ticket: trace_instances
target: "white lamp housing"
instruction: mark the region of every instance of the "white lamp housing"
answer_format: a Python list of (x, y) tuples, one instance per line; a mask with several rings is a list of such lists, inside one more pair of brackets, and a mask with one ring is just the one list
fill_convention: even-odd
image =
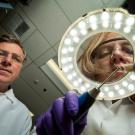
[[(85, 41), (90, 37), (100, 32), (115, 32), (120, 34), (124, 36), (132, 45), (134, 52), (135, 50), (135, 17), (134, 15), (130, 15), (126, 10), (119, 8), (105, 8), (107, 9), (102, 9), (91, 12), (81, 17), (72, 24), (67, 30), (61, 40), (58, 53), (58, 59), (59, 65), (63, 72), (65, 76), (72, 85), (80, 94), (90, 90), (99, 85), (101, 84), (87, 78), (82, 74), (78, 68), (76, 60), (78, 51), (84, 41)], [(122, 98), (126, 97), (135, 93), (135, 74), (134, 72), (130, 72), (124, 77), (116, 82), (105, 84), (101, 87), (101, 92), (97, 98), (97, 99), (102, 100), (102, 99), (107, 100), (113, 100)]]

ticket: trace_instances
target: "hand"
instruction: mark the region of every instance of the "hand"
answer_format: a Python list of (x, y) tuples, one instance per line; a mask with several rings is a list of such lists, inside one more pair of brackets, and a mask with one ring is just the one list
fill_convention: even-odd
[(78, 97), (75, 92), (71, 91), (73, 92), (69, 92), (64, 96), (66, 97), (56, 99), (53, 103), (52, 107), (46, 112), (44, 113), (37, 119), (36, 124), (36, 130), (38, 134), (39, 135), (80, 135), (84, 128), (87, 123), (87, 119), (85, 114), (75, 125), (72, 119), (78, 112), (79, 110)]

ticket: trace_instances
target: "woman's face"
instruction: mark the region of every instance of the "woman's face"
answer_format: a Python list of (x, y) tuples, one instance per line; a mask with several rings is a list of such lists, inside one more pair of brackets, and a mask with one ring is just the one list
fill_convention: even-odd
[[(132, 47), (129, 42), (128, 40), (127, 40), (123, 37), (118, 34), (114, 33), (108, 33), (105, 37), (100, 45), (96, 48), (95, 52), (94, 63), (97, 68), (102, 69), (103, 69), (104, 72), (98, 75), (98, 81), (102, 81), (106, 79), (116, 68), (116, 66), (121, 66), (125, 64), (128, 64), (133, 62), (133, 51)], [(126, 74), (125, 71), (117, 71), (116, 74), (108, 81), (113, 81), (119, 79), (125, 75)]]

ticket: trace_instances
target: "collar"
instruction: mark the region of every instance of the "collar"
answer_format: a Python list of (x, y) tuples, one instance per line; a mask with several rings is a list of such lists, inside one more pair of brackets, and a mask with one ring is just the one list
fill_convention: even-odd
[(8, 100), (13, 104), (15, 101), (15, 97), (13, 91), (13, 89), (11, 87), (9, 90), (4, 93), (0, 93), (0, 95), (5, 95)]

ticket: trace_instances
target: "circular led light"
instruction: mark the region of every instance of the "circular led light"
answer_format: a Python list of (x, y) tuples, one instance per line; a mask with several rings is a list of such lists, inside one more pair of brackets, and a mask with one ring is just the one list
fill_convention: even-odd
[(120, 12), (116, 12), (116, 14), (114, 16), (114, 20), (117, 22), (121, 21), (123, 16), (124, 15)]
[(89, 22), (92, 24), (96, 23), (97, 19), (95, 15), (91, 15), (89, 18)]
[(114, 96), (114, 92), (110, 91), (108, 94), (108, 96), (112, 98)]
[(108, 12), (102, 12), (101, 17), (101, 18), (104, 22), (104, 20), (109, 20), (110, 15), (109, 14)]
[(133, 41), (135, 41), (135, 35), (132, 36)]
[(128, 86), (128, 82), (127, 81), (123, 81), (122, 84), (125, 88), (126, 87)]
[(86, 23), (83, 21), (81, 21), (78, 25), (79, 28), (82, 29), (86, 28)]
[(70, 45), (72, 42), (70, 38), (65, 39), (65, 42), (63, 42), (67, 45)]
[(127, 17), (126, 24), (127, 25), (129, 25), (130, 26), (134, 24), (135, 20), (135, 18), (133, 17), (129, 17), (128, 19)]
[(99, 97), (103, 98), (104, 94), (103, 92), (100, 92)]
[(133, 91), (135, 88), (135, 86), (133, 84), (129, 84), (128, 86), (129, 90)]
[(116, 29), (120, 29), (121, 25), (121, 22), (116, 22), (114, 25), (115, 30)]
[[(84, 92), (89, 91), (96, 87), (100, 85), (100, 83), (99, 83), (87, 78), (82, 74), (78, 68), (77, 63), (77, 55), (79, 48), (83, 48), (83, 44), (86, 40), (87, 39), (94, 35), (98, 33), (105, 32), (113, 32), (118, 33), (124, 36), (132, 45), (133, 50), (135, 50), (135, 19), (134, 15), (130, 15), (126, 10), (117, 8), (105, 8), (107, 9), (102, 9), (91, 12), (82, 17), (81, 17), (77, 20), (68, 28), (63, 37), (60, 43), (58, 54), (58, 59), (59, 65), (63, 72), (67, 78), (67, 79), (78, 92), (78, 93), (82, 94)], [(113, 100), (123, 98), (128, 96), (132, 94), (135, 90), (134, 82), (135, 80), (135, 73), (133, 72), (134, 73), (129, 73), (124, 77), (121, 79), (111, 83), (105, 84), (100, 88), (101, 91), (97, 99), (102, 100), (102, 99), (107, 100)], [(134, 58), (132, 59), (135, 59), (135, 55)]]
[(121, 89), (120, 88), (120, 86), (118, 85), (114, 85), (114, 89), (117, 90)]
[(125, 33), (129, 33), (131, 31), (131, 27), (125, 27), (124, 30)]
[(124, 95), (125, 94), (125, 90), (124, 89), (120, 89), (119, 92), (120, 95)]

